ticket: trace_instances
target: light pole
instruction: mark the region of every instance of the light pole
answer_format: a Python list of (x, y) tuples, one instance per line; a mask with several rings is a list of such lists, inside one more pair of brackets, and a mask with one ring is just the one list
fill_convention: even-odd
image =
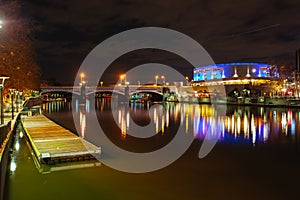
[(122, 81), (124, 78), (124, 85), (126, 85), (126, 74), (122, 74), (120, 75), (121, 87), (122, 85)]
[(162, 74), (161, 79), (163, 79), (163, 86), (165, 86), (165, 76), (163, 75)]
[(0, 98), (1, 114), (1, 124), (4, 124), (3, 107), (3, 92), (5, 79), (9, 79), (9, 77), (4, 76), (0, 76)]
[(187, 76), (185, 77), (186, 83), (187, 87), (189, 82), (189, 77)]
[(17, 111), (19, 112), (21, 105), (21, 92), (20, 91), (16, 91), (16, 99)]
[(80, 83), (83, 84), (85, 75), (82, 71), (80, 74)]
[(157, 86), (157, 82), (159, 77), (157, 74), (155, 77), (156, 82), (156, 86)]
[(11, 96), (11, 100), (12, 112), (12, 120), (14, 117), (14, 99), (15, 89), (10, 89)]
[(85, 74), (82, 72), (80, 75), (80, 79), (81, 93), (81, 103), (84, 104), (86, 103), (86, 87), (85, 89), (86, 85), (86, 81), (84, 80)]

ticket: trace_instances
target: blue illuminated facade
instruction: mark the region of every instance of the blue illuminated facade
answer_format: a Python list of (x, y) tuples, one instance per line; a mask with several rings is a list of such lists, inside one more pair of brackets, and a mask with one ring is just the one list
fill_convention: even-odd
[(277, 67), (262, 63), (226, 63), (222, 64), (219, 64), (204, 66), (199, 67), (194, 69), (194, 81), (198, 81), (213, 80), (217, 79), (236, 78), (252, 78), (250, 77), (259, 78), (278, 78), (279, 76), (277, 69)]

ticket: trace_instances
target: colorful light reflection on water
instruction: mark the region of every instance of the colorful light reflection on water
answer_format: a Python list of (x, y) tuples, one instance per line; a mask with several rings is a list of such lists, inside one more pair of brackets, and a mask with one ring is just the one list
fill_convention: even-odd
[[(196, 139), (203, 140), (206, 135), (210, 138), (214, 138), (219, 135), (218, 141), (221, 143), (253, 144), (254, 147), (257, 143), (279, 142), (294, 141), (296, 133), (300, 131), (299, 127), (300, 121), (300, 109), (273, 108), (269, 107), (249, 107), (227, 106), (226, 116), (217, 116), (218, 110), (226, 108), (221, 105), (215, 106), (204, 104), (200, 105), (196, 104), (169, 103), (161, 104), (163, 107), (158, 106), (151, 110), (151, 104), (131, 103), (129, 106), (125, 105), (111, 105), (111, 102), (107, 100), (100, 100), (96, 102), (97, 112), (103, 112), (113, 108), (117, 113), (117, 123), (120, 129), (120, 134), (121, 138), (125, 139), (130, 131), (133, 122), (131, 118), (135, 121), (138, 120), (146, 121), (151, 124), (155, 133), (164, 135), (166, 128), (169, 128), (170, 122), (180, 123), (184, 127), (186, 135), (191, 129)], [(43, 109), (46, 113), (59, 112), (72, 109), (69, 102), (53, 102), (44, 104)], [(81, 128), (80, 136), (84, 137), (86, 130), (86, 115), (91, 114), (89, 109), (83, 109), (78, 107), (77, 111), (80, 118)], [(220, 130), (221, 134), (215, 132)]]

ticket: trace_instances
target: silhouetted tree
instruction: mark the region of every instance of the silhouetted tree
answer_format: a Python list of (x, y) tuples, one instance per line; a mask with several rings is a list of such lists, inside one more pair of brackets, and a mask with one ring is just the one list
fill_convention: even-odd
[(25, 18), (21, 15), (21, 9), (19, 1), (15, 0), (10, 1), (0, 1), (0, 18), (3, 22), (3, 26), (0, 30), (0, 74), (5, 74), (11, 78), (6, 82), (6, 88), (14, 88), (20, 91), (22, 90), (37, 89), (39, 88), (40, 71), (35, 58), (35, 53), (30, 36), (30, 32), (31, 30), (29, 20)]

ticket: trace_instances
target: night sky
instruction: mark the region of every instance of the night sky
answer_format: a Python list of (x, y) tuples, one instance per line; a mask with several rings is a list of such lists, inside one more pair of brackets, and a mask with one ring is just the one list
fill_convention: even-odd
[[(63, 1), (59, 0), (32, 0), (22, 2), (24, 13), (34, 23), (34, 46), (37, 52), (38, 63), (42, 70), (42, 79), (56, 78), (60, 82), (64, 84), (72, 84), (78, 69), (86, 56), (95, 46), (107, 38), (122, 31), (138, 27), (153, 26), (173, 29), (181, 32), (191, 37), (200, 43), (208, 52), (216, 63), (244, 61), (251, 62), (264, 62), (280, 64), (294, 64), (295, 51), (300, 48), (300, 14), (299, 9), (300, 1), (274, 0), (253, 0), (249, 1), (233, 0), (186, 0), (182, 1), (160, 0), (112, 0), (108, 1), (90, 0), (86, 1), (72, 0)], [(192, 76), (192, 68), (180, 58), (166, 52), (158, 51), (137, 51), (118, 59), (107, 73), (107, 82), (112, 81), (117, 74), (125, 71), (127, 67), (152, 61), (173, 60), (164, 64), (177, 66), (186, 75)]]

